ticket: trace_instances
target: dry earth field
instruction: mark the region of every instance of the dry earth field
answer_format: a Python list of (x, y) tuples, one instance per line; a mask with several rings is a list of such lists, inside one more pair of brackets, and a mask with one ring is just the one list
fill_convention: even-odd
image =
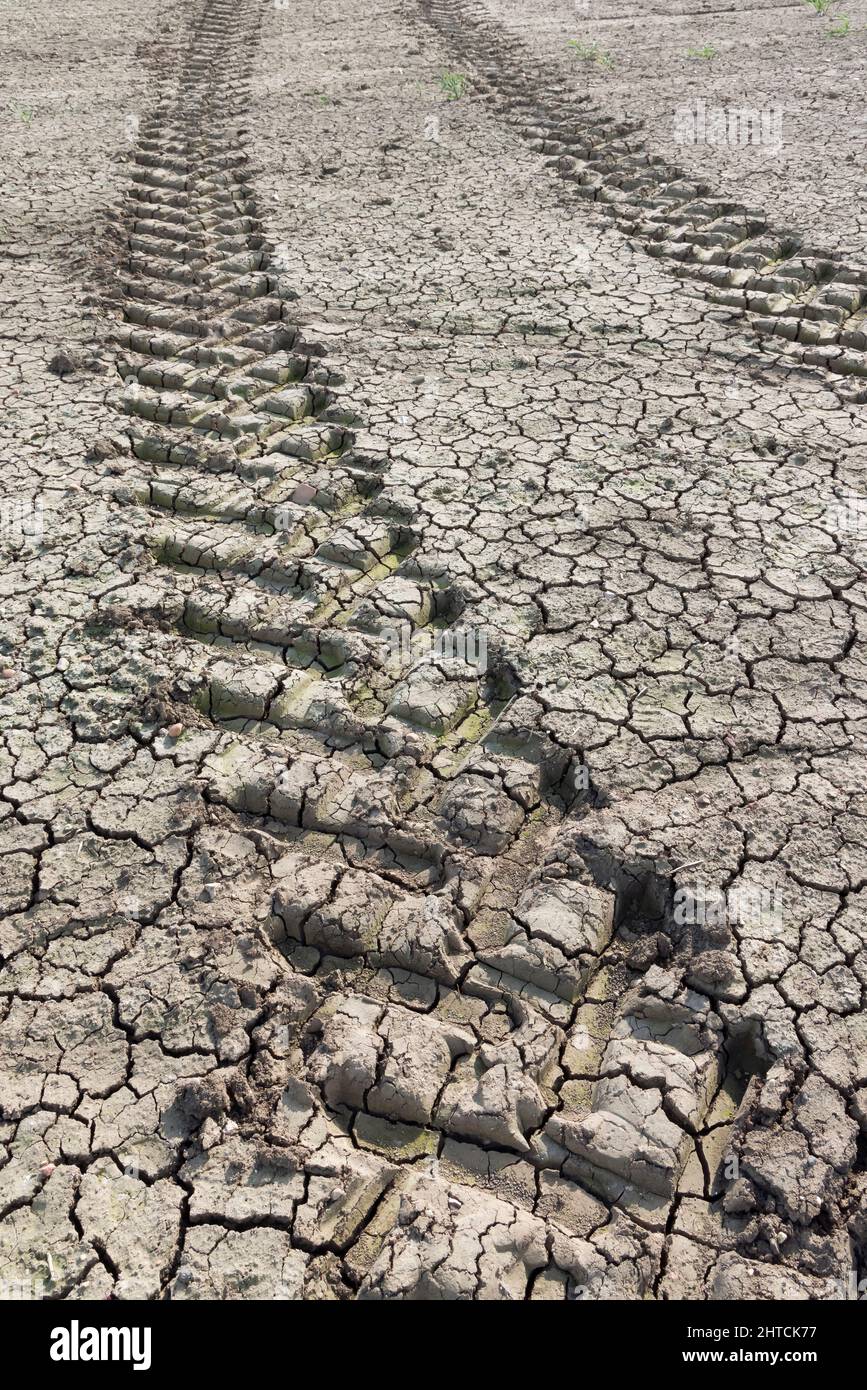
[(4, 164), (0, 457), (0, 1296), (25, 1299), (838, 1300), (867, 1275), (867, 663), (867, 432), (866, 0), (816, 14), (807, 3), (467, 0), (63, 0), (51, 7), (6, 0), (0, 13)]

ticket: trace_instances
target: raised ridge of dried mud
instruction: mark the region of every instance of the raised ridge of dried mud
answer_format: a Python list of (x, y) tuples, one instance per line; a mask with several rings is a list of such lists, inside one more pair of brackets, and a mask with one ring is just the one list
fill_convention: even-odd
[[(491, 265), (491, 220), (471, 200), (501, 197), (478, 173), (514, 142), (484, 101), (453, 117), (455, 201), (435, 177), (431, 141), (397, 154), (370, 217), (387, 216), (396, 276), (412, 276), (412, 237), (435, 202), (439, 236), (456, 236), (442, 319), (400, 324), (364, 276), (335, 304), (322, 177), (265, 214), (260, 199), (269, 157), (311, 141), (301, 92), (272, 112), (263, 68), (303, 60), (311, 82), (336, 65), (316, 47), (329, 7), (202, 0), (163, 71), (160, 96), (139, 126), (101, 298), (117, 377), (116, 419), (92, 441), (87, 492), (103, 510), (96, 530), (12, 557), (27, 596), (6, 622), (3, 773), (0, 1277), (61, 1298), (839, 1298), (864, 1261), (865, 981), (860, 785), (862, 583), (851, 540), (831, 534), (826, 507), (863, 469), (858, 388), (838, 393), (843, 355), (857, 359), (852, 313), (822, 316), (830, 291), (790, 296), (802, 371), (791, 372), (760, 321), (758, 346), (691, 295), (672, 301), (669, 266), (707, 268), (698, 249), (746, 242), (702, 204), (672, 239), (668, 171), (642, 162), (598, 116), (577, 127), (517, 48), (483, 14), (446, 1), (389, 14), (404, 64), (469, 64), (570, 178), (571, 216), (590, 199), (615, 210), (613, 229), (589, 218), (583, 230), (605, 277), (613, 254), (622, 295), (651, 303), (657, 327), (588, 348), (585, 316), (597, 290), (568, 276), (527, 313)], [(782, 917), (684, 923), (674, 904), (699, 864), (711, 887), (780, 893)], [(385, 129), (374, 95), (362, 128), (338, 105), (331, 136), (365, 168)], [(348, 87), (367, 71), (380, 16), (342, 14)], [(549, 230), (559, 213), (553, 186), (530, 193), (530, 215)], [(486, 650), (488, 663), (430, 654), (431, 636)], [(413, 45), (432, 18), (444, 45), (427, 59)], [(621, 230), (663, 255), (636, 253), (622, 276)], [(839, 334), (815, 361), (811, 324)]]

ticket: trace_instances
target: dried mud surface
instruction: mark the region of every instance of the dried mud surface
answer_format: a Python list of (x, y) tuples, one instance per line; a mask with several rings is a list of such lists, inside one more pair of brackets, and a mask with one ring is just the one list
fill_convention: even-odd
[[(588, 94), (610, 115), (639, 122), (653, 152), (685, 167), (692, 176), (711, 182), (717, 194), (761, 208), (777, 224), (806, 236), (816, 249), (864, 262), (867, 251), (867, 163), (864, 150), (865, 122), (859, 94), (867, 50), (867, 5), (857, 0), (818, 15), (804, 0), (759, 0), (751, 5), (723, 0), (643, 0), (640, 7), (631, 0), (555, 0), (537, 15), (515, 0), (491, 0), (486, 10), (534, 53), (556, 67), (564, 90)], [(755, 142), (730, 149), (724, 144), (676, 144), (673, 112), (700, 101), (708, 108), (745, 110), (780, 109), (783, 143), (774, 149)], [(609, 55), (610, 65), (580, 57), (569, 42), (576, 39)], [(849, 29), (841, 33), (844, 9)]]
[[(663, 148), (661, 59), (630, 71), (627, 116), (603, 76), (563, 63), (564, 10), (532, 22), (513, 5), (414, 0), (377, 6), (206, 0), (184, 7), (70, 6), (2, 57), (22, 92), (3, 236), (3, 603), (0, 636), (0, 1293), (30, 1299), (840, 1299), (867, 1270), (867, 981), (863, 540), (834, 524), (841, 500), (864, 489), (867, 265), (845, 170), (822, 172), (815, 210), (780, 178)], [(445, 98), (443, 71), (467, 78), (458, 101)], [(770, 19), (746, 10), (748, 37)]]

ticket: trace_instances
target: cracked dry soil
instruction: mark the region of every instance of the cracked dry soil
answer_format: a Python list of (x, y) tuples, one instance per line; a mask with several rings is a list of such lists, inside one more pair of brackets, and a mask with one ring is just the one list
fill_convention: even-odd
[[(837, 1299), (867, 1261), (867, 944), (864, 795), (867, 766), (864, 541), (830, 522), (836, 500), (865, 486), (867, 256), (842, 165), (788, 149), (781, 167), (662, 148), (662, 85), (680, 82), (672, 6), (656, 4), (643, 58), (625, 82), (563, 56), (575, 14), (472, 0), (394, 0), (390, 3), (72, 0), (63, 12), (4, 8), (8, 183), (3, 213), (3, 604), (0, 619), (0, 1279), (5, 1297), (72, 1299)], [(772, 10), (739, 4), (725, 26), (733, 72), (758, 72)], [(816, 92), (829, 55), (809, 41), (810, 12), (784, 5), (799, 80)], [(582, 26), (610, 46), (641, 48), (624, 5)], [(761, 73), (772, 99), (792, 80), (782, 57)], [(690, 16), (688, 39), (710, 35), (716, 10)], [(466, 91), (448, 101), (440, 73), (465, 75)]]

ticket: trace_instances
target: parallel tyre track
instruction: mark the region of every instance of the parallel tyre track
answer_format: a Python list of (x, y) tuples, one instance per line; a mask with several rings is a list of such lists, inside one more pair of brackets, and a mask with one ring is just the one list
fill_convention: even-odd
[(841, 396), (853, 404), (867, 399), (867, 269), (815, 247), (797, 230), (774, 227), (763, 210), (715, 193), (714, 189), (646, 148), (640, 122), (611, 119), (585, 96), (564, 95), (555, 69), (534, 58), (519, 39), (490, 17), (484, 5), (470, 0), (419, 0), (421, 16), (443, 37), (450, 53), (471, 67), (475, 84), (556, 174), (573, 185), (577, 194), (612, 219), (617, 228), (667, 265), (676, 276), (698, 283), (709, 303), (744, 317), (766, 350), (778, 356), (778, 364), (826, 371)]

